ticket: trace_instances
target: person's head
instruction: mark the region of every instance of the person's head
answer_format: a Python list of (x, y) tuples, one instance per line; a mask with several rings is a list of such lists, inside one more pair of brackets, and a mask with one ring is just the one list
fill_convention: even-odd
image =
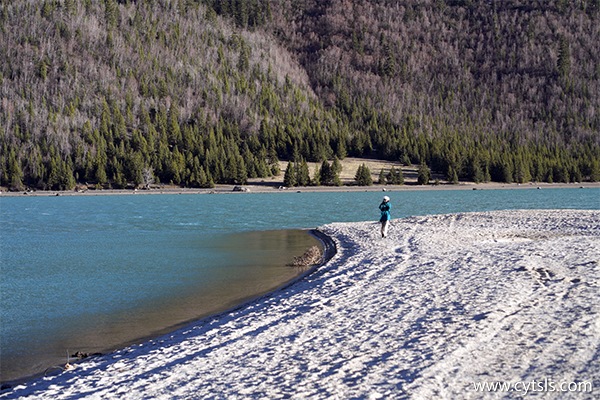
[(389, 203), (390, 199), (388, 196), (384, 196), (383, 198), (383, 202), (387, 203), (388, 201)]

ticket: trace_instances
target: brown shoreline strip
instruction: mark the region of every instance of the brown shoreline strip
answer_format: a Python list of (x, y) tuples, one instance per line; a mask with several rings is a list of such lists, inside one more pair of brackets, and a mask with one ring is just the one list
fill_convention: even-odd
[[(316, 239), (322, 252), (320, 261), (303, 269), (292, 279), (280, 285), (265, 293), (250, 297), (245, 300), (233, 306), (176, 324), (164, 329), (160, 329), (162, 332), (158, 334), (153, 334), (143, 335), (139, 337), (115, 346), (109, 346), (101, 352), (95, 352), (85, 355), (90, 355), (90, 357), (81, 357), (84, 353), (69, 355), (66, 360), (69, 363), (74, 365), (84, 363), (93, 358), (102, 357), (106, 357), (115, 352), (119, 351), (132, 345), (148, 341), (156, 341), (161, 339), (189, 326), (203, 324), (210, 320), (219, 319), (234, 311), (242, 309), (254, 303), (279, 294), (315, 271), (320, 267), (326, 264), (336, 253), (336, 247), (334, 241), (328, 236), (316, 229), (293, 229), (303, 231), (308, 235)], [(3, 391), (21, 383), (35, 380), (47, 375), (54, 375), (64, 370), (64, 364), (57, 362), (52, 364), (45, 364), (50, 366), (42, 371), (35, 372), (24, 374), (20, 376), (8, 379), (3, 379), (0, 383)]]

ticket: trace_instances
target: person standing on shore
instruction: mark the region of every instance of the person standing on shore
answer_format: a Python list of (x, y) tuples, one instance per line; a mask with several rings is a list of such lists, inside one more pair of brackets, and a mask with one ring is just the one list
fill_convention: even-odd
[(381, 233), (383, 238), (387, 237), (387, 233), (391, 217), (390, 211), (391, 207), (390, 199), (388, 196), (384, 196), (382, 202), (379, 206), (381, 213), (380, 221), (381, 225)]

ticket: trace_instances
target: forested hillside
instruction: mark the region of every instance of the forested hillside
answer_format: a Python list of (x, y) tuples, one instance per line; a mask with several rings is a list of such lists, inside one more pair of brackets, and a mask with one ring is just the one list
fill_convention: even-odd
[(79, 182), (117, 188), (154, 182), (206, 188), (216, 183), (244, 183), (247, 179), (279, 173), (278, 159), (297, 163), (367, 156), (429, 166), (455, 182), (460, 179), (507, 182), (600, 180), (600, 0), (508, 1), (433, 0), (429, 1), (263, 0), (159, 0), (138, 2), (130, 0), (18, 0), (0, 5), (0, 186), (12, 188), (69, 189)]

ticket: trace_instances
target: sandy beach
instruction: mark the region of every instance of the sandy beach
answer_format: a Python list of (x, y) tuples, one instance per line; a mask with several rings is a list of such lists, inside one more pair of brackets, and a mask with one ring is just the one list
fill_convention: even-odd
[(597, 299), (600, 276), (600, 211), (546, 210), (484, 212), (414, 217), (394, 220), (389, 238), (381, 239), (376, 222), (334, 223), (319, 228), (334, 241), (337, 251), (330, 261), (295, 284), (228, 313), (194, 323), (171, 334), (85, 362), (61, 374), (20, 385), (2, 393), (1, 398), (255, 398), (474, 398), (512, 398), (534, 393), (549, 398), (591, 398), (597, 395), (600, 379), (598, 352), (600, 345), (600, 306)]

